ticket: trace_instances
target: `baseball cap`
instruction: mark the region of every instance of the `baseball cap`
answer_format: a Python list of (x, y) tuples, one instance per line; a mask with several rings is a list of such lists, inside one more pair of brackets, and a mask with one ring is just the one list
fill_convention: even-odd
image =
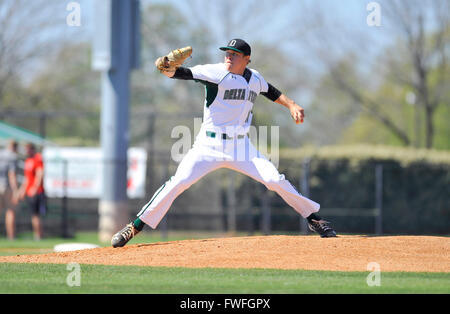
[(219, 49), (224, 51), (228, 50), (232, 50), (243, 53), (243, 54), (247, 56), (251, 55), (251, 48), (249, 44), (243, 40), (241, 39), (236, 39), (238, 38), (230, 40), (227, 46), (221, 47)]

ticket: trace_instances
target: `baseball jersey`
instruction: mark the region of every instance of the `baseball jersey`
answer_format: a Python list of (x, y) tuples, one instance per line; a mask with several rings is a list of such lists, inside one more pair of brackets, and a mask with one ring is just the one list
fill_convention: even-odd
[[(30, 192), (31, 188), (34, 184), (34, 182), (36, 178), (36, 171), (39, 169), (43, 169), (43, 162), (42, 157), (40, 153), (36, 153), (33, 157), (30, 157), (25, 160), (24, 169), (24, 176), (25, 176), (27, 180), (26, 191), (26, 195), (28, 196), (32, 196)], [(44, 192), (44, 188), (42, 183), (41, 183), (37, 191), (38, 194)]]
[(224, 63), (213, 64), (199, 65), (188, 68), (179, 68), (176, 72), (173, 78), (194, 80), (201, 83), (205, 86), (205, 95), (203, 121), (202, 127), (208, 130), (215, 130), (232, 136), (236, 134), (243, 134), (247, 133), (251, 124), (252, 116), (252, 109), (257, 95), (262, 94), (272, 100), (276, 100), (281, 93), (277, 90), (264, 79), (260, 73), (253, 69), (246, 68), (242, 76), (227, 71)]

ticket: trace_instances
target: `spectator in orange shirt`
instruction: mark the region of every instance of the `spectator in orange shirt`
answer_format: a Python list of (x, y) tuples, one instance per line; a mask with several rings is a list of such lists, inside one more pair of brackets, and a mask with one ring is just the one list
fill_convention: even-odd
[(40, 216), (45, 214), (46, 210), (46, 198), (43, 185), (44, 167), (41, 154), (36, 151), (36, 147), (31, 143), (27, 143), (25, 146), (27, 158), (26, 158), (24, 166), (24, 181), (21, 187), (20, 192), (21, 199), (25, 198), (32, 212), (32, 224), (35, 240), (41, 240), (43, 232)]

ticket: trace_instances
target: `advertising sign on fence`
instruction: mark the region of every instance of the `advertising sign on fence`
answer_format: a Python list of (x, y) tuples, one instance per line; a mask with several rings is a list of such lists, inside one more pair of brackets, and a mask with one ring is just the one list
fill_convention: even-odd
[[(44, 180), (44, 186), (47, 196), (52, 197), (61, 197), (66, 196), (72, 198), (100, 198), (102, 191), (102, 172), (104, 159), (100, 148), (76, 148), (72, 147), (68, 148), (46, 147), (42, 152), (45, 169)], [(129, 198), (140, 198), (145, 197), (145, 184), (147, 153), (145, 149), (141, 148), (128, 148), (127, 194)]]

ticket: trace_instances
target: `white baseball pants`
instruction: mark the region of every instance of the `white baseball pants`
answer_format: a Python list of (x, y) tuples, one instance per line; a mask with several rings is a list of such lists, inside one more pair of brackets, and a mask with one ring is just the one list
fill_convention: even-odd
[(268, 189), (276, 192), (292, 207), (305, 218), (319, 210), (319, 204), (301, 195), (283, 175), (279, 173), (275, 166), (256, 149), (247, 136), (224, 140), (219, 136), (212, 138), (206, 135), (206, 131), (200, 131), (193, 146), (180, 162), (175, 174), (156, 191), (151, 199), (137, 215), (145, 223), (155, 229), (166, 214), (174, 200), (184, 191), (208, 173), (220, 168), (228, 168), (244, 174), (265, 185)]

